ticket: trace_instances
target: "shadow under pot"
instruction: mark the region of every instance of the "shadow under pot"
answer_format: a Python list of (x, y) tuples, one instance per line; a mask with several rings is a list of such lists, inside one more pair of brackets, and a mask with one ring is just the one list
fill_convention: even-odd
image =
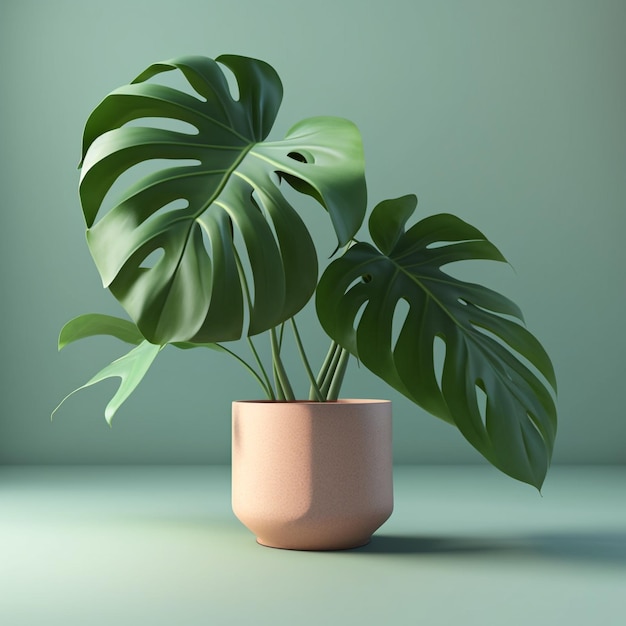
[(353, 548), (367, 544), (373, 534), (391, 515), (393, 509), (391, 401), (382, 400), (359, 400), (345, 399), (332, 402), (304, 402), (242, 401), (232, 403), (232, 505), (235, 515), (257, 538), (258, 543), (270, 547), (298, 550), (335, 550)]

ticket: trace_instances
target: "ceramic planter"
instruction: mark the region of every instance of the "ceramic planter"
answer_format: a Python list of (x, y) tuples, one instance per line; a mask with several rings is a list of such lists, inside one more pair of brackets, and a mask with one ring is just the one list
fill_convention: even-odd
[(243, 524), (255, 534), (260, 544), (272, 547), (302, 550), (331, 550), (351, 548), (369, 543), (372, 533), (390, 517), (393, 507), (391, 416), (391, 402), (382, 400), (340, 400), (335, 402), (234, 402), (232, 426), (232, 504), (234, 513)]

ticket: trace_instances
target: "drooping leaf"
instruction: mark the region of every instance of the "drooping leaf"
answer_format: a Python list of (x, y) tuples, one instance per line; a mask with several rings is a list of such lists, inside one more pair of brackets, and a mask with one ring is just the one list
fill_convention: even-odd
[(60, 333), (58, 343), (58, 349), (60, 350), (68, 344), (83, 338), (100, 335), (104, 335), (113, 336), (125, 342), (136, 345), (140, 344), (144, 339), (134, 323), (124, 319), (102, 314), (84, 314), (73, 319), (65, 324)]
[[(468, 441), (498, 468), (517, 479), (540, 487), (549, 465), (556, 429), (556, 410), (550, 386), (556, 391), (556, 380), (550, 359), (537, 339), (524, 327), (521, 311), (511, 300), (483, 286), (458, 280), (440, 269), (451, 262), (478, 259), (504, 261), (504, 257), (477, 229), (451, 214), (428, 216), (405, 231), (405, 225), (418, 200), (412, 195), (381, 203), (374, 209), (369, 223), (372, 239), (380, 249), (365, 243), (356, 244), (330, 264), (320, 280), (316, 300), (319, 319), (329, 336), (357, 356), (366, 367), (432, 414), (456, 425)], [(438, 337), (446, 345), (440, 381), (437, 373), (435, 342)], [(399, 321), (395, 309), (409, 309)], [(486, 396), (486, 407), (481, 408), (482, 396)]]
[[(314, 291), (317, 280), (317, 256), (305, 223), (283, 194), (281, 179), (318, 200), (328, 212), (341, 246), (350, 240), (363, 221), (366, 197), (362, 146), (359, 131), (347, 120), (329, 117), (310, 118), (295, 125), (283, 141), (265, 142), (282, 99), (282, 84), (270, 65), (250, 58), (227, 55), (214, 60), (202, 57), (183, 57), (151, 66), (131, 83), (112, 92), (91, 114), (84, 131), (80, 195), (88, 232), (89, 247), (103, 281), (128, 312), (146, 338), (156, 344), (187, 341), (207, 343), (237, 339), (244, 334), (255, 334), (281, 323), (302, 308)], [(105, 197), (122, 174), (131, 178), (137, 167), (153, 166), (150, 172), (136, 176), (109, 209)], [(189, 93), (154, 81), (170, 70), (181, 73), (195, 93)], [(220, 64), (233, 71), (240, 96), (234, 99)], [(154, 122), (154, 118), (187, 125), (174, 131)], [(249, 291), (251, 304), (246, 314)]]
[(83, 385), (79, 387), (66, 396), (52, 412), (52, 417), (66, 400), (79, 391), (109, 378), (119, 377), (121, 381), (119, 388), (105, 408), (105, 418), (109, 424), (118, 409), (134, 390), (144, 377), (152, 363), (163, 346), (154, 345), (144, 340), (144, 341), (120, 358), (108, 365)]

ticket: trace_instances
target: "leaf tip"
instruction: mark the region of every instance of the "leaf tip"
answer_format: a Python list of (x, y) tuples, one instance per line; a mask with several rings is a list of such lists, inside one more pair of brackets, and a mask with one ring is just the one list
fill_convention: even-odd
[(115, 409), (109, 406), (107, 406), (104, 413), (105, 419), (109, 427), (112, 428), (112, 421), (116, 411)]

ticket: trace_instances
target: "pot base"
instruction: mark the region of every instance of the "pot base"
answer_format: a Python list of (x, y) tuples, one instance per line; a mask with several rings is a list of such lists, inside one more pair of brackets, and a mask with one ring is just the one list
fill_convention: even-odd
[(267, 542), (257, 536), (256, 541), (261, 546), (274, 549), (302, 551), (339, 551), (355, 549), (368, 545), (371, 541), (371, 537), (361, 541), (344, 545), (339, 545), (332, 547), (301, 547), (302, 543), (297, 546), (277, 545), (271, 542)]

